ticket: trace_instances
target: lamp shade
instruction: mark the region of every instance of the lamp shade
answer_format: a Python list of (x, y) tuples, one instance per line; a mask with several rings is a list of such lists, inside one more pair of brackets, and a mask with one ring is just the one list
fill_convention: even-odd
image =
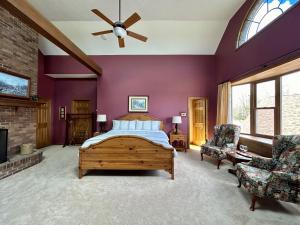
[(182, 122), (181, 116), (173, 116), (172, 119), (172, 123), (175, 124), (181, 124)]
[(101, 114), (97, 115), (97, 122), (106, 122), (107, 120), (106, 114)]

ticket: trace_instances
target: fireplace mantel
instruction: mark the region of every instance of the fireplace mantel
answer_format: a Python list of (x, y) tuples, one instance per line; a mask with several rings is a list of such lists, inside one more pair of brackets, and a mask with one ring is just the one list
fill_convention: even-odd
[(0, 97), (0, 106), (17, 107), (34, 108), (38, 107), (41, 103), (37, 102), (27, 99), (9, 98), (4, 97)]

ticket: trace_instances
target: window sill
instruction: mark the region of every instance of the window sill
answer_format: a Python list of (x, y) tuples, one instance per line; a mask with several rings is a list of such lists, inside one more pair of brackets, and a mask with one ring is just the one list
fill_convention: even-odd
[(273, 144), (273, 140), (269, 138), (258, 137), (249, 135), (247, 135), (243, 134), (239, 136), (242, 138), (243, 138), (257, 142), (269, 145), (272, 145)]

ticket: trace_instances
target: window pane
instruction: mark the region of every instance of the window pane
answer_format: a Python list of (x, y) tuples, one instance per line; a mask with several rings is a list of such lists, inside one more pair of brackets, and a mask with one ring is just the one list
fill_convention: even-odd
[(259, 83), (256, 85), (257, 91), (256, 89), (257, 95), (257, 108), (268, 107), (275, 107), (275, 81), (273, 80), (272, 81), (262, 82), (264, 83)]
[(250, 84), (246, 84), (244, 85), (233, 86), (232, 89), (232, 115), (233, 123), (238, 125), (241, 126), (241, 132), (244, 133), (250, 133)]
[[(282, 15), (289, 9), (293, 6), (299, 3), (300, 0), (257, 0), (250, 11), (242, 27), (240, 35), (238, 41), (238, 47), (245, 43), (259, 32), (265, 27), (267, 26)], [(251, 27), (251, 29), (248, 28)]]
[(282, 89), (281, 93), (282, 97), (281, 116), (282, 120), (281, 121), (281, 128), (282, 132), (280, 133), (287, 135), (296, 134), (300, 134), (300, 87), (299, 89), (300, 81), (300, 71), (295, 73), (288, 75), (282, 77)]
[(274, 109), (257, 109), (256, 112), (256, 132), (257, 134), (273, 136), (274, 134)]

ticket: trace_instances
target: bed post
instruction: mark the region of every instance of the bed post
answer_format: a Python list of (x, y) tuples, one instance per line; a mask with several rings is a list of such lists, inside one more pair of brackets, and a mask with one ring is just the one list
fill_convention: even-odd
[(79, 166), (78, 176), (80, 180), (85, 174), (86, 176), (87, 170), (80, 169), (80, 168)]
[(81, 169), (82, 165), (82, 156), (81, 158), (82, 154), (84, 154), (81, 149), (80, 147), (79, 152), (79, 161), (78, 172), (78, 176), (80, 180), (87, 172), (87, 170), (85, 170)]
[(174, 180), (174, 157), (172, 152), (172, 156), (171, 169), (171, 179)]

